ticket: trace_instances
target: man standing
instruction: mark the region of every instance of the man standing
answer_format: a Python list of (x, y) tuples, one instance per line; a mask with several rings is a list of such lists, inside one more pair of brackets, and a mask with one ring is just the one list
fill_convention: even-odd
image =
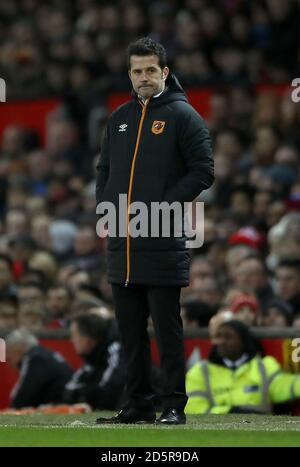
[[(154, 423), (156, 416), (153, 403), (154, 396), (150, 381), (151, 358), (149, 337), (147, 331), (147, 319), (151, 315), (159, 349), (164, 382), (162, 400), (164, 411), (155, 423), (172, 424), (184, 424), (186, 420), (184, 410), (187, 400), (185, 388), (185, 369), (182, 324), (180, 316), (180, 289), (189, 284), (189, 251), (186, 246), (186, 236), (160, 236), (141, 237), (132, 235), (129, 228), (132, 211), (132, 203), (136, 201), (142, 202), (149, 208), (153, 202), (181, 203), (190, 202), (213, 183), (213, 163), (210, 137), (204, 121), (189, 104), (185, 94), (178, 81), (166, 65), (166, 52), (162, 45), (148, 38), (142, 38), (128, 46), (128, 63), (129, 75), (133, 88), (133, 99), (116, 110), (109, 119), (98, 166), (96, 194), (97, 204), (108, 200), (116, 207), (117, 219), (126, 219), (126, 235), (109, 236), (107, 253), (108, 279), (111, 283), (126, 365), (126, 403), (121, 411), (111, 419), (98, 418), (97, 423)], [(127, 204), (123, 210), (119, 194), (127, 194)]]

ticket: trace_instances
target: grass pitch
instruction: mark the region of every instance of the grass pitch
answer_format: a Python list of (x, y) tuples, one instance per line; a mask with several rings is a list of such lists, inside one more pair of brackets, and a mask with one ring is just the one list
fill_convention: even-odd
[(109, 412), (77, 415), (42, 415), (38, 414), (14, 416), (0, 415), (0, 446), (19, 447), (42, 447), (46, 446), (69, 447), (84, 446), (101, 447), (195, 447), (228, 446), (232, 447), (249, 446), (287, 446), (291, 447), (300, 446), (300, 417), (245, 415), (200, 415), (188, 416), (187, 425), (174, 427), (147, 425), (118, 425), (114, 426), (100, 425), (95, 425), (95, 419), (100, 415), (111, 415)]

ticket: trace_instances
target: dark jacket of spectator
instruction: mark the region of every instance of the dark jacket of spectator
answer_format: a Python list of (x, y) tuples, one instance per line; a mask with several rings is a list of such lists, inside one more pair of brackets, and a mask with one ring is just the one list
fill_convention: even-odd
[(14, 387), (11, 394), (11, 407), (18, 409), (25, 407), (36, 407), (43, 404), (50, 404), (61, 403), (64, 386), (71, 376), (73, 371), (69, 365), (59, 353), (53, 352), (40, 346), (35, 346), (29, 351), (23, 359), (20, 368), (20, 376), (18, 381)]

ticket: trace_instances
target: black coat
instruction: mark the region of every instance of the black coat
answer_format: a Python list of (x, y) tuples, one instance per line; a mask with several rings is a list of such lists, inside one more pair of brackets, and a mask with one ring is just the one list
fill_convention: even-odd
[[(117, 221), (120, 213), (124, 222), (128, 222), (127, 209), (120, 208), (118, 198), (120, 193), (128, 194), (129, 202), (142, 201), (149, 207), (152, 201), (189, 202), (195, 199), (201, 191), (210, 187), (214, 179), (213, 170), (213, 162), (210, 136), (204, 121), (188, 102), (184, 92), (175, 76), (171, 74), (167, 81), (167, 88), (158, 98), (151, 98), (146, 107), (140, 102), (137, 96), (117, 109), (110, 118), (104, 138), (99, 162), (97, 166), (96, 192), (97, 204), (101, 201), (110, 201), (117, 207)], [(184, 234), (180, 237), (151, 237), (146, 238), (129, 236), (125, 237), (118, 234), (119, 223), (116, 237), (109, 236), (107, 256), (109, 282), (121, 284), (127, 282), (134, 284), (187, 286), (189, 282), (189, 268), (190, 256), (186, 244), (186, 238)]]
[(40, 346), (36, 346), (31, 349), (22, 360), (19, 379), (12, 391), (11, 398), (11, 407), (18, 409), (26, 407), (37, 407), (43, 404), (54, 404), (63, 402), (63, 394), (64, 386), (74, 372), (68, 364), (60, 354), (44, 348)]

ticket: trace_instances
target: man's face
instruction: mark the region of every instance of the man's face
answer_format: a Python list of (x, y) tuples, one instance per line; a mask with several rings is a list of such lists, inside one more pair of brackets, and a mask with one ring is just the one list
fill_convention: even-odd
[(62, 317), (70, 311), (71, 301), (67, 291), (63, 288), (57, 288), (55, 289), (49, 289), (47, 296), (47, 307), (51, 315), (55, 317)]
[(230, 359), (234, 361), (238, 359), (242, 355), (243, 351), (243, 345), (238, 334), (231, 328), (225, 325), (221, 325), (218, 329), (216, 337), (217, 339), (217, 346), (218, 352), (221, 358), (226, 358)]
[(83, 227), (77, 235), (75, 239), (74, 246), (74, 250), (77, 255), (84, 255), (89, 254), (94, 252), (97, 247), (97, 238), (93, 229), (89, 227)]
[(207, 277), (204, 279), (196, 278), (193, 280), (192, 287), (195, 292), (195, 294), (199, 300), (211, 306), (218, 306), (221, 298), (218, 289), (215, 279), (212, 277)]
[(236, 281), (236, 285), (242, 288), (248, 288), (255, 291), (260, 289), (266, 286), (268, 282), (267, 277), (262, 264), (257, 259), (248, 259), (243, 261), (238, 265), (237, 270)]
[(130, 65), (129, 76), (134, 90), (137, 94), (146, 99), (151, 97), (163, 91), (165, 85), (165, 81), (169, 73), (168, 67), (160, 68), (159, 64), (159, 60), (156, 55), (142, 56), (132, 55), (130, 58)]
[(230, 248), (228, 252), (227, 253), (225, 261), (226, 261), (226, 264), (230, 278), (234, 280), (235, 281), (236, 279), (238, 267), (243, 258), (245, 258), (249, 255), (250, 251), (251, 251), (249, 247), (245, 246), (235, 246), (231, 248)]
[(43, 306), (44, 302), (44, 293), (38, 288), (33, 286), (31, 287), (20, 287), (19, 290), (19, 300), (21, 304), (27, 303), (37, 305)]
[(289, 300), (296, 296), (300, 293), (300, 278), (298, 273), (296, 269), (292, 268), (284, 267), (279, 267), (276, 272), (276, 276), (278, 287), (278, 291), (280, 296), (285, 300)]
[(71, 341), (74, 346), (75, 350), (78, 355), (83, 356), (88, 354), (92, 351), (96, 344), (96, 341), (90, 337), (83, 335), (80, 331), (76, 322), (72, 322), (70, 328), (70, 337)]
[(43, 314), (37, 312), (27, 305), (25, 305), (24, 308), (20, 308), (20, 311), (18, 317), (18, 326), (32, 332), (38, 331), (43, 329), (44, 325), (44, 323)]
[(192, 283), (195, 279), (197, 279), (202, 280), (207, 278), (208, 276), (209, 278), (213, 277), (214, 273), (213, 269), (208, 262), (204, 261), (199, 261), (197, 260), (192, 263), (190, 271), (190, 278)]

